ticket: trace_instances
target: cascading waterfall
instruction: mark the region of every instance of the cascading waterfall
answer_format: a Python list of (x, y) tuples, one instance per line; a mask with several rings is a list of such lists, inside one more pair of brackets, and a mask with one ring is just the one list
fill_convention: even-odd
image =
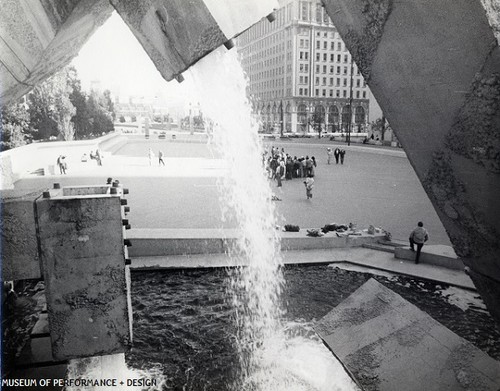
[[(250, 105), (245, 94), (246, 82), (244, 74), (234, 52), (224, 53), (217, 51), (211, 56), (210, 61), (202, 61), (191, 70), (195, 84), (199, 89), (201, 107), (206, 115), (214, 121), (213, 141), (227, 165), (227, 174), (219, 182), (224, 218), (236, 218), (242, 233), (241, 237), (228, 254), (238, 266), (230, 271), (229, 296), (235, 309), (235, 320), (238, 326), (237, 345), (240, 355), (240, 363), (243, 375), (242, 384), (236, 386), (245, 389), (271, 389), (275, 376), (272, 369), (273, 356), (280, 343), (284, 341), (281, 319), (280, 293), (283, 283), (279, 245), (273, 204), (270, 202), (272, 193), (261, 164), (263, 150), (257, 133), (258, 125), (252, 118)], [(213, 56), (218, 56), (216, 62), (218, 69), (214, 73)]]
[(214, 143), (227, 166), (227, 173), (219, 182), (224, 218), (237, 219), (242, 237), (230, 250), (228, 255), (237, 266), (229, 271), (228, 295), (235, 310), (235, 320), (238, 330), (235, 340), (240, 357), (241, 379), (239, 383), (231, 385), (234, 390), (296, 391), (315, 390), (356, 389), (355, 385), (315, 334), (310, 324), (285, 322), (280, 297), (284, 282), (279, 236), (277, 230), (271, 187), (262, 166), (263, 147), (258, 134), (258, 124), (252, 116), (250, 103), (246, 97), (247, 80), (237, 57), (236, 51), (228, 52), (221, 48), (191, 68), (190, 72), (196, 85), (204, 115), (215, 122), (213, 134)]

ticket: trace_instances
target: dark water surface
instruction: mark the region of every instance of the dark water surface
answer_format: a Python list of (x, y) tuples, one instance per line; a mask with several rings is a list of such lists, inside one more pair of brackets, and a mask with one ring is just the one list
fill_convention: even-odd
[[(137, 369), (161, 368), (168, 381), (168, 390), (212, 390), (221, 391), (234, 389), (239, 375), (238, 359), (232, 337), (234, 333), (231, 308), (225, 300), (226, 270), (212, 270), (137, 272), (132, 274), (132, 297), (134, 317), (134, 348), (127, 355), (127, 364)], [(286, 316), (288, 321), (314, 322), (324, 316), (371, 277), (396, 292), (457, 334), (468, 340), (494, 358), (500, 360), (500, 330), (489, 315), (480, 309), (470, 308), (464, 311), (446, 300), (438, 291), (446, 286), (401, 276), (389, 278), (324, 266), (294, 266), (285, 268), (286, 287), (282, 299), (287, 312)]]

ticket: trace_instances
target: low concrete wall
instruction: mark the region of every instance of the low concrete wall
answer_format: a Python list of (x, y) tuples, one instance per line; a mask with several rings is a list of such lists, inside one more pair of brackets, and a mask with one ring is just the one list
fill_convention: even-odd
[(104, 136), (93, 140), (63, 141), (35, 143), (16, 148), (0, 153), (1, 174), (0, 189), (12, 189), (15, 182), (24, 176), (34, 173), (42, 168), (45, 175), (58, 173), (58, 169), (56, 165), (58, 156), (62, 154), (66, 155), (66, 161), (70, 173), (72, 165), (79, 164), (82, 156), (85, 152), (88, 156), (90, 152), (98, 149), (107, 154), (113, 153), (127, 143), (127, 138), (119, 133), (114, 132)]
[[(182, 230), (160, 229), (131, 229), (128, 236), (132, 242), (132, 246), (129, 250), (129, 254), (132, 258), (137, 257), (180, 255), (227, 253), (239, 238), (240, 233), (236, 230), (204, 230), (188, 229)], [(339, 237), (334, 233), (330, 233), (322, 237), (307, 237), (305, 230), (299, 232), (281, 232), (281, 251), (287, 251), (311, 249), (321, 249), (351, 247), (359, 247), (366, 243), (375, 243), (382, 238), (384, 234), (369, 235), (365, 233), (358, 235), (343, 235)]]
[[(440, 245), (434, 245), (430, 246), (424, 246), (418, 262), (448, 268), (448, 269), (463, 270), (465, 266), (463, 263), (456, 255), (451, 247)], [(409, 247), (397, 247), (395, 250), (395, 258), (414, 261), (416, 256), (416, 251), (411, 251)]]

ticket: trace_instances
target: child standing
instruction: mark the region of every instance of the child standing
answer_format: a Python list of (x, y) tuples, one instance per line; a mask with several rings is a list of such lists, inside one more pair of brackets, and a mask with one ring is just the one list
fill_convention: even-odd
[(308, 199), (312, 198), (312, 190), (314, 186), (314, 180), (310, 173), (309, 175), (304, 182), (306, 190), (306, 194), (307, 198)]

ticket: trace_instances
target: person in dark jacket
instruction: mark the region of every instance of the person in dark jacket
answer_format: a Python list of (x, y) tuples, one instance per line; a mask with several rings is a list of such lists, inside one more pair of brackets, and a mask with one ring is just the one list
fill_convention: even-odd
[(340, 151), (339, 147), (338, 149), (337, 147), (334, 151), (334, 155), (336, 163), (337, 164), (339, 163)]
[(411, 251), (415, 251), (415, 245), (417, 248), (416, 253), (415, 264), (419, 263), (420, 254), (424, 244), (429, 238), (427, 230), (423, 227), (423, 223), (418, 221), (417, 227), (411, 232), (409, 237), (410, 247)]

